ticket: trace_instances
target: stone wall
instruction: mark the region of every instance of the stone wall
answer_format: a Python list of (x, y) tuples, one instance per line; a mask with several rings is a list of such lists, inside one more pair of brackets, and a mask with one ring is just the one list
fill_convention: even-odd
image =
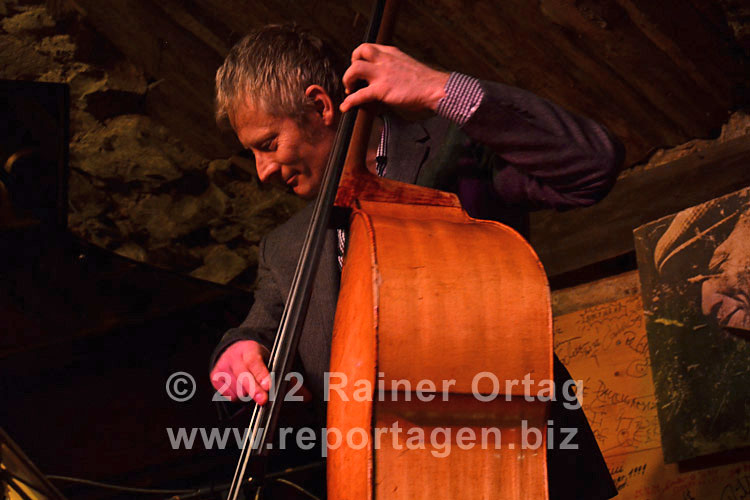
[(647, 160), (631, 167), (621, 173), (621, 178), (632, 175), (637, 175), (643, 171), (665, 164), (706, 149), (714, 145), (722, 144), (729, 141), (743, 137), (747, 137), (750, 141), (750, 115), (745, 111), (737, 111), (731, 114), (727, 122), (722, 127), (718, 137), (711, 139), (695, 139), (684, 143), (673, 148), (658, 149), (651, 154)]
[(260, 189), (250, 166), (225, 159), (208, 159), (197, 154), (149, 117), (145, 108), (146, 95), (158, 82), (149, 82), (142, 71), (127, 61), (73, 13), (58, 20), (52, 19), (42, 1), (0, 0), (0, 78), (68, 83), (71, 95), (70, 136), (69, 228), (78, 236), (126, 257), (219, 283), (252, 288), (257, 261), (257, 245), (263, 235), (301, 207), (301, 202), (285, 192)]

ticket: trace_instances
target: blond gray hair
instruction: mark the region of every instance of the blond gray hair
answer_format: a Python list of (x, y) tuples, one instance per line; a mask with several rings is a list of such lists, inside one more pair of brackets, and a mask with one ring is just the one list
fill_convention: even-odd
[(270, 115), (291, 117), (301, 121), (312, 104), (305, 96), (306, 87), (315, 84), (320, 85), (338, 106), (343, 97), (341, 62), (330, 46), (314, 35), (296, 25), (268, 25), (244, 37), (232, 48), (216, 74), (216, 118), (218, 123), (225, 123), (236, 107), (248, 100)]

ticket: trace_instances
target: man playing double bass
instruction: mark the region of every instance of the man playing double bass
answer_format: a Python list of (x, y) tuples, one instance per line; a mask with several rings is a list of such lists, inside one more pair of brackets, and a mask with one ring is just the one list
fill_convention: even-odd
[[(372, 140), (366, 164), (372, 172), (396, 180), (454, 191), (471, 217), (498, 220), (526, 234), (528, 210), (547, 208), (561, 209), (590, 205), (602, 198), (613, 185), (622, 160), (622, 147), (600, 124), (574, 115), (528, 92), (502, 84), (478, 80), (462, 74), (435, 71), (393, 47), (366, 43), (354, 49), (348, 69), (343, 71), (329, 47), (317, 37), (295, 26), (268, 26), (242, 39), (230, 52), (216, 76), (217, 118), (228, 120), (242, 145), (254, 155), (260, 181), (285, 185), (297, 195), (308, 200), (317, 194), (341, 113), (361, 104), (378, 103), (385, 110)], [(254, 303), (244, 323), (226, 333), (213, 353), (211, 378), (217, 389), (232, 400), (251, 396), (259, 405), (267, 402), (270, 379), (266, 362), (281, 316), (311, 212), (311, 204), (264, 238), (260, 245), (258, 277)], [(555, 383), (558, 393), (549, 415), (557, 427), (576, 428), (575, 450), (548, 449), (549, 498), (604, 499), (617, 493), (582, 410), (565, 408), (560, 389), (570, 375), (555, 357)], [(305, 384), (323, 409), (324, 372), (328, 369), (333, 324), (346, 231), (332, 229), (325, 243), (298, 352), (304, 370)], [(406, 120), (404, 116), (422, 116), (420, 121)], [(368, 84), (354, 92), (358, 80)]]

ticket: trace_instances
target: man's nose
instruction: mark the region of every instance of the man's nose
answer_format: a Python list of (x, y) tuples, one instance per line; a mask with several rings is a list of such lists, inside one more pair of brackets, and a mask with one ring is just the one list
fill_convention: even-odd
[(266, 155), (256, 155), (255, 157), (257, 174), (262, 183), (270, 182), (274, 180), (274, 177), (278, 175), (280, 171), (280, 165), (271, 158)]

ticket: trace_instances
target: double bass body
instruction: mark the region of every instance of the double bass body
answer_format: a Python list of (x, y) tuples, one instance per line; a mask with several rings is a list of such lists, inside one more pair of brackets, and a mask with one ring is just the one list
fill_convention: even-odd
[[(552, 332), (549, 290), (542, 266), (527, 242), (511, 229), (499, 223), (472, 219), (463, 211), (454, 195), (409, 185), (405, 197), (391, 195), (402, 188), (396, 182), (374, 178), (372, 195), (360, 191), (351, 216), (350, 234), (334, 327), (330, 371), (335, 379), (347, 381), (328, 394), (328, 431), (342, 437), (339, 442), (329, 438), (328, 463), (328, 493), (330, 499), (451, 499), (458, 498), (547, 499), (546, 429), (547, 403), (527, 400), (524, 395), (540, 393), (542, 382), (552, 380)], [(437, 390), (430, 402), (424, 391)], [(373, 388), (368, 397), (362, 397), (366, 387)], [(528, 429), (535, 429), (533, 440), (528, 439)], [(532, 385), (518, 384), (526, 376)]]

